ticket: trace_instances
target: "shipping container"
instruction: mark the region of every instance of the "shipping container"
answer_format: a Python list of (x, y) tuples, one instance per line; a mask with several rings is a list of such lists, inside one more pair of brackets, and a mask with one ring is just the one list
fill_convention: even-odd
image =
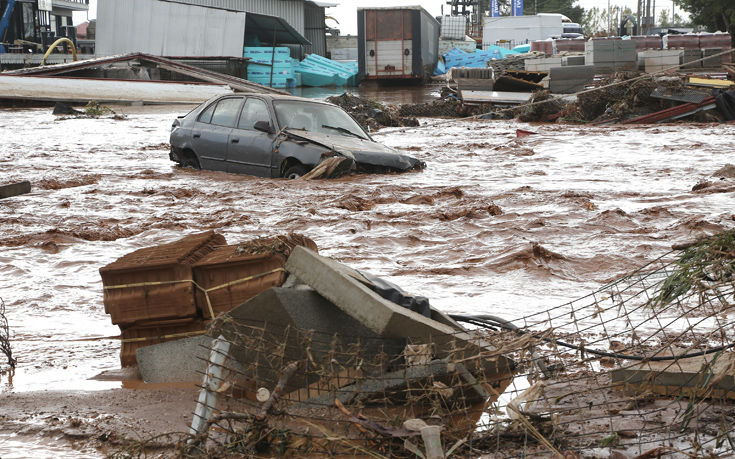
[(441, 24), (420, 6), (405, 7), (358, 8), (358, 56), (360, 78), (369, 79), (421, 79), (431, 76), (438, 59), (438, 41)]

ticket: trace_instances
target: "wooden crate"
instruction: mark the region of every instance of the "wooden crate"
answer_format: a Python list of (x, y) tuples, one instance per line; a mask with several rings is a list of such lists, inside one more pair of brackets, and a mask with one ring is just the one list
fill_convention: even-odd
[(200, 318), (192, 319), (179, 319), (149, 322), (145, 322), (121, 328), (122, 339), (120, 357), (122, 367), (125, 367), (137, 365), (136, 353), (137, 349), (142, 347), (174, 340), (184, 338), (188, 336), (196, 336), (197, 332), (203, 332), (206, 328), (208, 322)]
[(217, 249), (206, 256), (193, 267), (195, 281), (204, 289), (210, 289), (220, 286), (225, 286), (206, 293), (198, 289), (196, 293), (196, 304), (200, 314), (204, 317), (211, 318), (210, 310), (207, 301), (207, 294), (211, 303), (212, 311), (215, 316), (227, 312), (267, 289), (282, 285), (285, 280), (286, 274), (282, 269), (285, 265), (286, 258), (281, 255), (268, 254), (254, 255), (238, 253), (238, 246), (225, 246)]
[(192, 265), (217, 247), (226, 244), (224, 237), (211, 231), (187, 236), (173, 243), (137, 250), (100, 269), (100, 273), (105, 287), (104, 294), (105, 311), (111, 316), (112, 323), (125, 326), (140, 322), (161, 319), (197, 317), (192, 270)]
[[(221, 287), (206, 293), (199, 288), (196, 293), (196, 305), (202, 317), (211, 318), (211, 312), (216, 316), (222, 313), (227, 312), (267, 289), (282, 285), (286, 277), (284, 269), (285, 262), (294, 246), (304, 246), (317, 253), (318, 249), (313, 240), (302, 235), (292, 233), (268, 238), (259, 238), (236, 245), (218, 247), (193, 265), (194, 278), (198, 285), (206, 290)], [(210, 313), (207, 295), (211, 303), (212, 310)]]

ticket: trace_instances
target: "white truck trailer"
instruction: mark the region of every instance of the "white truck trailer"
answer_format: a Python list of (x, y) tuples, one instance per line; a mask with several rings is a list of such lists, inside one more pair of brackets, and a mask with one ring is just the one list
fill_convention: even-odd
[(490, 45), (494, 45), (509, 48), (539, 40), (544, 40), (553, 37), (560, 37), (564, 31), (562, 23), (563, 15), (547, 14), (538, 14), (540, 15), (487, 17), (484, 21), (483, 34), (483, 49), (487, 49)]

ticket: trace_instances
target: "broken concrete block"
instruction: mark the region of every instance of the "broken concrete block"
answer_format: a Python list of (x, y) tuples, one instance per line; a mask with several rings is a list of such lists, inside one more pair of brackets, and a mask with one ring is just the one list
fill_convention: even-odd
[(144, 382), (150, 383), (171, 382), (192, 382), (199, 383), (206, 368), (211, 338), (203, 335), (142, 347), (136, 350), (138, 368)]
[[(355, 355), (342, 352), (346, 349), (354, 349), (363, 356), (377, 356), (383, 354), (390, 356), (399, 356), (405, 346), (403, 340), (382, 338), (311, 289), (301, 288), (270, 288), (224, 315), (213, 326), (213, 333), (222, 334), (233, 343), (230, 356), (241, 365), (243, 374), (257, 381), (259, 385), (270, 387), (277, 381), (284, 366), (293, 361), (311, 361), (322, 364), (333, 360), (336, 365), (347, 367), (355, 364), (350, 361)], [(289, 379), (286, 391), (293, 391), (320, 380), (321, 374), (299, 371)], [(362, 369), (365, 374), (376, 374), (385, 371), (388, 367), (366, 362)], [(335, 347), (341, 352), (333, 353)]]
[[(495, 348), (489, 343), (463, 330), (432, 319), (402, 307), (383, 298), (368, 287), (366, 278), (356, 271), (334, 260), (320, 256), (305, 248), (296, 247), (285, 264), (287, 271), (295, 275), (348, 315), (381, 337), (397, 339), (410, 339), (413, 344), (432, 343), (436, 345), (437, 357), (443, 358), (453, 354), (458, 359), (463, 355), (476, 356), (484, 352), (495, 353)], [(512, 362), (501, 355), (494, 355), (494, 362), (487, 367), (487, 361), (474, 363), (482, 365), (484, 373), (507, 374), (512, 373)]]
[(702, 356), (660, 361), (644, 362), (623, 368), (619, 368), (612, 371), (612, 381), (614, 386), (619, 388), (648, 391), (667, 396), (680, 396), (696, 398), (706, 397), (735, 399), (735, 352), (723, 352), (709, 354)]
[(2, 199), (15, 196), (29, 193), (31, 190), (31, 184), (27, 180), (22, 182), (14, 183), (12, 184), (0, 185), (0, 199)]

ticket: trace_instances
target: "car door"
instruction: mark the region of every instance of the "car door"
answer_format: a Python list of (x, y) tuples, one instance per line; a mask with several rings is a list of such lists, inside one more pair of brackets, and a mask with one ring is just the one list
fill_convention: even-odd
[(255, 97), (248, 97), (243, 105), (237, 126), (230, 132), (227, 156), (227, 168), (228, 172), (247, 174), (264, 177), (271, 177), (275, 134), (259, 131), (254, 128), (255, 123), (259, 121), (265, 121), (274, 127), (268, 107), (265, 101)]
[(194, 150), (198, 157), (202, 169), (226, 171), (227, 167), (226, 159), (229, 136), (235, 125), (243, 101), (243, 97), (230, 97), (221, 99), (203, 111), (192, 129), (192, 143)]

